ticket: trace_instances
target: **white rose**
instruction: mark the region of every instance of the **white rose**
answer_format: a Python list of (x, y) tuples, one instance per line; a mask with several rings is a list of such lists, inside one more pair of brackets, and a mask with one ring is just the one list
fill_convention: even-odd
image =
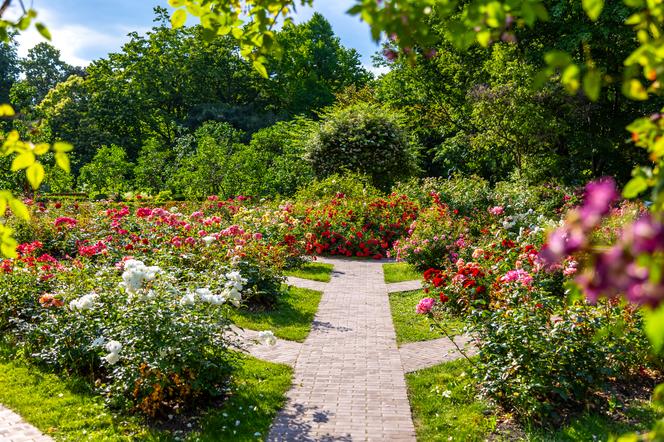
[(274, 335), (272, 331), (262, 331), (258, 333), (258, 340), (264, 345), (268, 345), (272, 346), (277, 344), (277, 339)]
[(120, 357), (118, 353), (110, 353), (103, 357), (103, 358), (108, 364), (113, 365), (117, 363), (119, 361)]
[(122, 349), (123, 347), (121, 343), (117, 341), (114, 340), (110, 340), (105, 346), (105, 348), (108, 352), (113, 353), (119, 353)]

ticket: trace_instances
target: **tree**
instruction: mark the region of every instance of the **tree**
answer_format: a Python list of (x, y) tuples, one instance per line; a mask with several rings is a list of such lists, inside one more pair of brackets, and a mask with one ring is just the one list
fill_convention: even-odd
[(298, 25), (289, 24), (276, 34), (276, 40), (282, 49), (280, 58), (271, 58), (268, 67), (274, 92), (276, 108), (290, 116), (299, 114), (311, 116), (312, 112), (333, 104), (335, 94), (352, 85), (359, 87), (366, 85), (372, 77), (361, 65), (357, 51), (344, 48), (334, 33), (330, 24), (321, 14), (315, 13), (309, 21)]
[(60, 51), (50, 44), (42, 41), (28, 51), (26, 58), (20, 61), (21, 70), (25, 77), (27, 83), (34, 88), (36, 92), (33, 103), (38, 104), (45, 97), (48, 92), (60, 82), (65, 80), (72, 74), (80, 71), (61, 60), (60, 55)]
[(193, 136), (189, 135), (180, 139), (175, 150), (177, 165), (168, 186), (182, 193), (189, 198), (201, 198), (211, 195), (233, 196), (242, 182), (238, 178), (238, 170), (232, 156), (244, 148), (240, 141), (243, 134), (227, 123), (219, 122), (207, 122), (198, 129)]
[(18, 59), (15, 40), (11, 39), (7, 42), (0, 41), (0, 103), (8, 103), (10, 98), (9, 96), (9, 92), (14, 82), (18, 79), (19, 71)]
[(115, 145), (109, 146), (102, 146), (97, 152), (92, 161), (81, 168), (78, 184), (84, 190), (93, 193), (109, 193), (118, 194), (124, 191), (130, 190), (130, 184), (132, 165), (127, 161), (126, 154), (123, 148)]

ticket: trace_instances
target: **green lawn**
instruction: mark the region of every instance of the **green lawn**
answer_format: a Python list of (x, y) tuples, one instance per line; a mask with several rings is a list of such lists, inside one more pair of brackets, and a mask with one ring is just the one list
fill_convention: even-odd
[(605, 415), (588, 413), (574, 418), (566, 425), (555, 429), (544, 429), (528, 425), (520, 426), (515, 424), (510, 430), (500, 429), (496, 431), (497, 415), (496, 410), (487, 403), (477, 398), (475, 382), (470, 372), (470, 364), (465, 360), (460, 359), (406, 375), (410, 402), (419, 441), (484, 441), (491, 435), (490, 440), (505, 441), (519, 440), (545, 442), (580, 441), (605, 441), (610, 439), (611, 435), (619, 435), (628, 432), (648, 429), (654, 421), (662, 416), (662, 410), (656, 410), (650, 402), (636, 401), (627, 405), (624, 410), (624, 415), (630, 423), (612, 421)]
[(232, 310), (229, 318), (240, 327), (255, 330), (271, 330), (279, 338), (302, 342), (310, 332), (313, 319), (318, 307), (321, 296), (321, 292), (300, 288), (283, 286), (284, 293), (280, 296), (277, 305), (273, 310), (257, 311), (251, 311), (242, 309)]
[(333, 265), (324, 263), (313, 262), (306, 264), (301, 268), (285, 272), (285, 275), (322, 282), (330, 282)]
[[(0, 402), (22, 416), (27, 421), (56, 440), (71, 441), (89, 440), (96, 441), (122, 441), (126, 440), (173, 441), (175, 434), (148, 429), (138, 417), (119, 415), (108, 410), (104, 405), (100, 396), (92, 394), (86, 383), (42, 371), (38, 368), (0, 357)], [(221, 407), (211, 409), (201, 417), (199, 429), (189, 435), (186, 440), (208, 441), (225, 440), (251, 441), (262, 440), (267, 433), (273, 417), (284, 403), (285, 393), (290, 386), (292, 371), (288, 366), (260, 361), (249, 357), (242, 357), (239, 369), (231, 380), (231, 394)], [(260, 437), (254, 435), (261, 432)]]
[[(429, 320), (423, 315), (419, 315), (415, 313), (415, 308), (417, 304), (422, 298), (426, 296), (422, 290), (393, 293), (389, 295), (392, 317), (396, 332), (398, 344), (436, 339), (443, 337), (439, 332), (430, 331)], [(448, 315), (442, 318), (442, 322), (446, 325), (448, 333), (455, 335), (459, 334), (463, 328), (463, 322), (458, 319)]]
[(409, 397), (418, 439), (420, 441), (482, 441), (496, 428), (496, 418), (491, 414), (489, 405), (475, 399), (475, 390), (468, 363), (464, 360), (458, 360), (453, 362), (440, 365), (406, 375)]
[(394, 283), (413, 280), (418, 280), (422, 279), (422, 274), (409, 264), (405, 263), (387, 263), (383, 265), (384, 277), (385, 283)]

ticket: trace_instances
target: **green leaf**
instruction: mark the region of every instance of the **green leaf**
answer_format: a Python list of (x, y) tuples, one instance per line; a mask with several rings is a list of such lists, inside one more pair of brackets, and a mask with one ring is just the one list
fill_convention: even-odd
[(644, 309), (645, 325), (645, 331), (655, 351), (658, 352), (661, 350), (664, 343), (664, 304), (654, 310), (648, 309)]
[(258, 60), (253, 62), (253, 66), (256, 71), (262, 76), (265, 78), (268, 78), (268, 74), (266, 69), (264, 65), (259, 61)]
[(563, 68), (568, 66), (572, 61), (572, 57), (567, 53), (562, 51), (554, 50), (555, 51), (550, 51), (545, 54), (545, 60), (547, 64), (552, 67)]
[(14, 109), (13, 109), (11, 105), (7, 104), (0, 104), (0, 117), (11, 117), (15, 115)]
[(491, 32), (487, 30), (483, 30), (485, 31), (478, 32), (476, 37), (479, 44), (484, 47), (488, 47), (490, 43), (491, 39)]
[(39, 162), (35, 162), (27, 168), (26, 173), (27, 178), (33, 189), (38, 189), (44, 179), (45, 175), (44, 167)]
[(573, 93), (577, 91), (580, 85), (579, 77), (580, 73), (580, 69), (576, 64), (571, 64), (564, 69), (561, 78), (561, 82), (566, 89), (569, 93)]
[(40, 143), (35, 145), (33, 152), (37, 155), (43, 155), (49, 151), (50, 147), (48, 143)]
[(583, 88), (586, 95), (591, 101), (597, 101), (599, 97), (601, 89), (602, 77), (601, 72), (595, 69), (593, 69), (585, 73), (583, 80)]
[(16, 171), (27, 168), (33, 164), (36, 160), (35, 155), (31, 151), (27, 151), (20, 154), (15, 157), (12, 163), (11, 170)]
[(35, 24), (35, 26), (39, 33), (46, 39), (50, 41), (52, 37), (49, 30), (48, 31), (47, 27), (42, 23), (39, 22)]
[(0, 245), (0, 251), (2, 255), (8, 258), (16, 258), (17, 254), (16, 250), (17, 244), (16, 240), (10, 237), (8, 237), (3, 239), (2, 243)]
[(61, 152), (56, 152), (55, 155), (56, 164), (63, 170), (69, 173), (70, 171), (70, 162), (69, 158), (66, 154)]
[(174, 8), (179, 8), (185, 5), (185, 0), (168, 0), (169, 5)]
[(604, 0), (582, 0), (582, 6), (584, 10), (590, 19), (594, 21), (598, 18), (602, 11), (604, 7)]
[(648, 188), (648, 183), (646, 178), (642, 176), (636, 176), (629, 181), (623, 190), (623, 196), (628, 199), (634, 198), (644, 191)]
[(63, 142), (57, 142), (53, 144), (52, 148), (54, 152), (69, 152), (73, 150), (73, 146), (71, 144)]
[(648, 99), (648, 94), (644, 87), (638, 79), (632, 79), (627, 82), (623, 83), (623, 93), (628, 97), (632, 99), (637, 100), (643, 101)]
[(9, 206), (13, 214), (17, 217), (24, 220), (29, 220), (30, 217), (28, 208), (21, 200), (12, 197), (9, 201)]
[(185, 10), (181, 9), (175, 11), (171, 17), (171, 21), (172, 27), (176, 29), (182, 27), (185, 23), (187, 18), (187, 14)]

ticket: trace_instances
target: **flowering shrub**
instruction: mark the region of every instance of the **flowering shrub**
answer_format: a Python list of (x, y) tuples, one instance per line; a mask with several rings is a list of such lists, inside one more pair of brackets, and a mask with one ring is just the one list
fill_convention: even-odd
[(418, 218), (410, 224), (407, 237), (399, 240), (394, 244), (394, 254), (397, 259), (404, 260), (422, 271), (430, 267), (445, 269), (454, 264), (459, 258), (469, 242), (470, 232), (467, 219), (460, 216), (439, 200), (439, 195), (434, 192), (431, 196), (432, 205), (425, 209), (420, 210)]
[[(79, 203), (34, 205), (33, 225), (21, 225), (21, 236), (31, 240), (18, 245), (17, 258), (0, 262), (0, 328), (5, 339), (23, 354), (54, 369), (78, 374), (91, 380), (111, 405), (137, 411), (150, 416), (160, 416), (221, 395), (233, 366), (235, 343), (227, 316), (228, 309), (272, 306), (281, 293), (282, 269), (300, 259), (305, 243), (295, 237), (296, 220), (288, 210), (257, 206), (244, 196), (226, 202), (212, 196), (203, 204), (188, 203), (151, 206), (139, 200), (131, 204)], [(274, 336), (264, 332), (262, 340), (267, 343), (274, 342)]]
[[(121, 273), (115, 267), (97, 272), (93, 290), (78, 297), (65, 294), (59, 295), (70, 302), (41, 308), (31, 322), (19, 323), (14, 335), (21, 338), (21, 345), (38, 361), (63, 370), (73, 371), (91, 378), (113, 406), (137, 410), (152, 417), (183, 408), (193, 400), (221, 396), (224, 382), (232, 367), (232, 356), (227, 350), (233, 343), (221, 305), (228, 303), (239, 305), (244, 281), (237, 272), (229, 273), (223, 286), (214, 290), (203, 288), (183, 292), (176, 286), (177, 280), (156, 266), (147, 266), (139, 261), (127, 260)], [(83, 270), (76, 277), (92, 277)]]
[[(422, 213), (407, 241), (422, 240), (423, 236), (444, 232), (471, 232), (462, 242), (449, 240), (437, 249), (432, 246), (416, 254), (404, 247), (406, 259), (415, 262), (410, 254), (426, 258), (420, 263), (432, 266), (424, 272), (426, 297), (416, 308), (417, 313), (429, 315), (435, 322), (441, 311), (463, 315), (468, 321), (467, 331), (477, 338), (480, 352), (475, 365), (482, 392), (519, 416), (539, 420), (558, 420), (564, 411), (582, 409), (591, 402), (602, 403), (601, 393), (612, 377), (629, 375), (648, 363), (647, 342), (641, 328), (641, 313), (633, 308), (617, 302), (605, 302), (595, 305), (578, 300), (568, 305), (564, 283), (569, 278), (584, 279), (586, 274), (580, 257), (569, 255), (586, 247), (603, 216), (613, 212), (609, 205), (616, 197), (609, 182), (589, 186), (585, 204), (568, 215), (578, 224), (567, 224), (556, 231), (544, 246), (544, 230), (557, 225), (556, 218), (550, 219), (529, 210), (524, 213), (509, 212), (503, 205), (487, 206), (485, 217), (474, 227), (463, 218), (451, 216), (443, 210), (434, 211), (435, 217)], [(632, 244), (643, 244), (643, 250), (650, 250), (658, 244), (660, 231), (649, 218), (642, 218), (642, 223), (622, 236)], [(629, 271), (620, 266), (622, 261), (612, 254), (613, 259), (606, 262), (606, 273), (593, 272), (594, 282), (603, 277), (631, 281)], [(632, 210), (622, 209), (615, 216), (629, 216)], [(624, 243), (620, 248), (622, 254), (629, 250)], [(555, 256), (556, 265), (546, 264), (553, 261), (549, 256)], [(610, 229), (602, 234), (609, 237), (613, 234)]]
[(418, 206), (405, 196), (393, 194), (384, 198), (380, 197), (370, 199), (350, 198), (340, 193), (331, 198), (314, 204), (297, 203), (293, 209), (293, 214), (299, 218), (298, 234), (306, 240), (306, 251), (311, 254), (322, 255), (322, 254), (379, 258), (385, 257), (395, 241), (405, 235), (409, 227), (417, 215)]

